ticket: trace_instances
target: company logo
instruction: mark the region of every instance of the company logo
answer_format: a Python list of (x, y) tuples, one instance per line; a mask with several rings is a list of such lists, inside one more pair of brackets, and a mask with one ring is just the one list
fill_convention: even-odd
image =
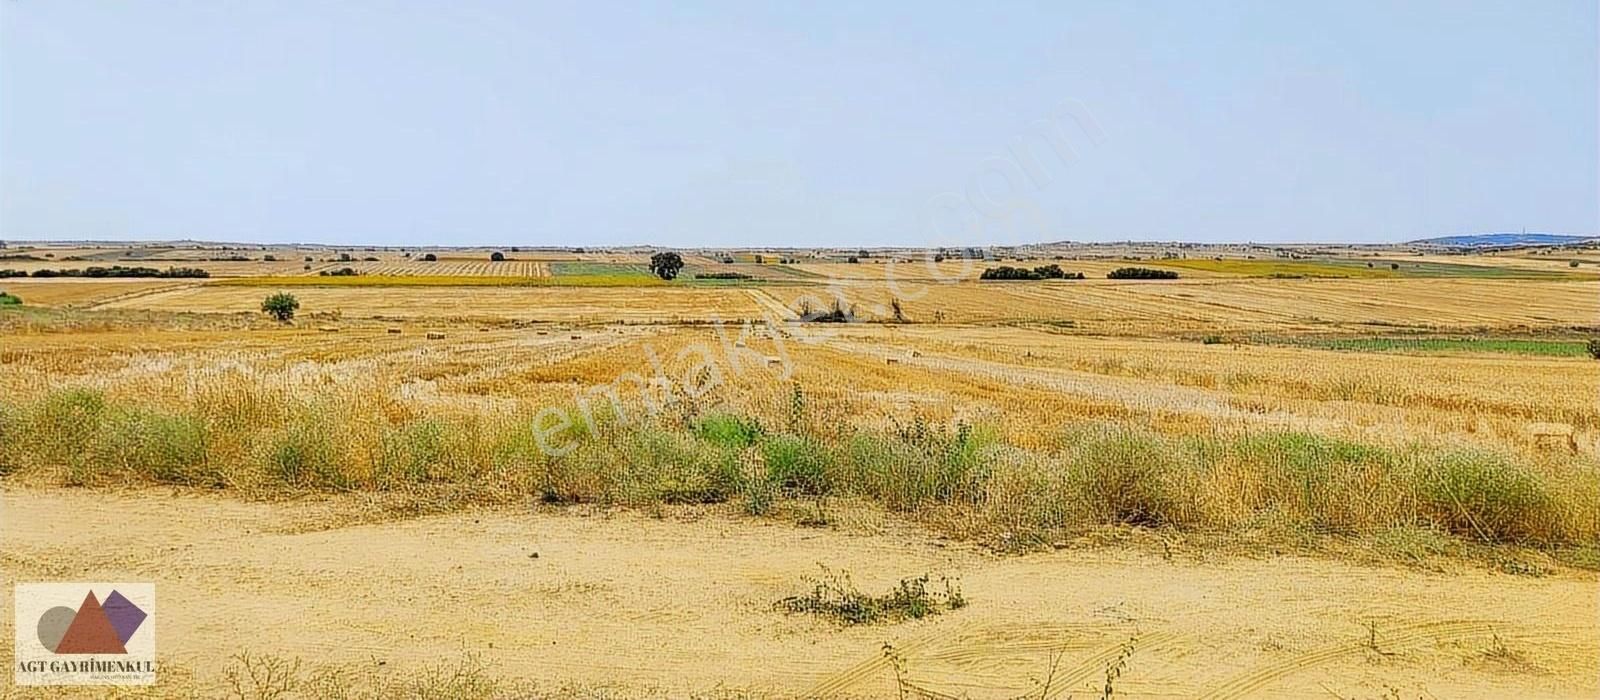
[(154, 585), (146, 583), (18, 583), (15, 590), (16, 680), (19, 685), (112, 685), (153, 683), (155, 672), (154, 619)]

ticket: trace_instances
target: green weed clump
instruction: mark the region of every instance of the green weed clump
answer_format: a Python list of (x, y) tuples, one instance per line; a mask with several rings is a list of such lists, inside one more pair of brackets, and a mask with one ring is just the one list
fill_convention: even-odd
[(699, 438), (724, 448), (735, 449), (747, 447), (755, 443), (764, 434), (759, 421), (734, 414), (719, 413), (702, 417), (694, 426), (694, 433)]
[(761, 444), (760, 449), (769, 482), (785, 493), (796, 496), (820, 496), (828, 494), (834, 487), (834, 478), (829, 472), (830, 459), (820, 444), (810, 438), (785, 434), (770, 437)]
[(1553, 497), (1539, 477), (1530, 471), (1500, 456), (1482, 452), (1451, 452), (1428, 459), (1418, 470), (1416, 487), (1426, 515), (1439, 526), (1452, 533), (1489, 542), (1527, 542), (1549, 544), (1563, 539), (1555, 511)]
[(1077, 500), (1095, 522), (1153, 526), (1183, 524), (1180, 482), (1192, 468), (1192, 455), (1179, 444), (1148, 431), (1111, 426), (1102, 426), (1069, 434), (1070, 446), (1065, 454), (1065, 477)]
[(100, 391), (83, 388), (69, 388), (52, 391), (30, 410), (26, 419), (27, 435), (19, 443), (23, 457), (60, 470), (62, 481), (68, 485), (78, 486), (92, 483), (102, 467), (95, 458), (94, 444), (107, 409), (106, 399)]
[(327, 423), (312, 416), (302, 416), (288, 427), (278, 432), (270, 444), (267, 459), (271, 478), (280, 483), (294, 487), (343, 489), (349, 486), (350, 481), (341, 469), (342, 460), (331, 427)]
[(226, 473), (209, 463), (207, 455), (208, 430), (201, 421), (189, 415), (170, 415), (143, 410), (120, 408), (109, 412), (96, 438), (97, 448), (96, 453), (102, 464), (126, 474), (144, 475), (158, 482), (193, 486), (222, 487), (227, 484)]
[(886, 593), (875, 596), (858, 591), (847, 573), (830, 571), (824, 566), (820, 577), (807, 579), (812, 588), (806, 593), (779, 600), (776, 607), (789, 613), (814, 615), (830, 619), (842, 625), (891, 623), (911, 619), (918, 619), (965, 607), (967, 602), (957, 583), (941, 576), (938, 587), (933, 586), (930, 575), (902, 579), (897, 586)]
[(933, 428), (918, 420), (887, 435), (857, 433), (846, 443), (845, 458), (850, 478), (860, 492), (877, 499), (893, 510), (908, 512), (930, 504), (978, 503), (983, 499), (984, 487), (990, 476), (992, 451), (999, 441), (993, 432), (961, 424), (951, 431)]

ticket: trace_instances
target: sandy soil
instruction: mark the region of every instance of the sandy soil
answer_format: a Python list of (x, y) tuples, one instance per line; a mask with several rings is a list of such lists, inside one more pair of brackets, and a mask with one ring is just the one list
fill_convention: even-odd
[[(151, 490), (122, 493), (11, 488), (2, 495), (0, 559), (10, 580), (148, 580), (158, 582), (158, 645), (163, 663), (189, 668), (201, 682), (214, 682), (231, 655), (243, 651), (402, 668), (479, 651), (498, 674), (545, 683), (664, 689), (670, 693), (730, 687), (778, 697), (895, 697), (895, 672), (881, 652), (886, 642), (898, 650), (911, 683), (938, 693), (988, 699), (1039, 691), (1048, 675), (1051, 697), (1098, 697), (1109, 665), (1126, 656), (1116, 694), (1131, 697), (1591, 697), (1600, 692), (1600, 586), (1593, 575), (1568, 572), (1539, 579), (1472, 570), (1444, 574), (1289, 557), (1260, 560), (1071, 549), (1022, 557), (1000, 557), (896, 527), (874, 533), (808, 529), (702, 511), (677, 511), (658, 519), (641, 513), (543, 514), (509, 508), (338, 527), (346, 500), (269, 504)], [(901, 577), (931, 573), (958, 577), (970, 606), (939, 617), (894, 625), (848, 628), (774, 611), (773, 601), (802, 591), (820, 564), (847, 571), (864, 590), (883, 590)], [(10, 614), (0, 643), (11, 644)]]

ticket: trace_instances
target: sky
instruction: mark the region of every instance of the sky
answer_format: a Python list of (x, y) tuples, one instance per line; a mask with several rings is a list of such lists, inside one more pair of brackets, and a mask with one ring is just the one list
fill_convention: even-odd
[(1050, 241), (1376, 242), (1494, 231), (1600, 233), (1598, 4), (1592, 1), (1206, 2), (535, 3), (531, 2), (91, 2), (87, 0), (0, 0), (0, 239), (197, 240), (407, 245), (932, 246)]

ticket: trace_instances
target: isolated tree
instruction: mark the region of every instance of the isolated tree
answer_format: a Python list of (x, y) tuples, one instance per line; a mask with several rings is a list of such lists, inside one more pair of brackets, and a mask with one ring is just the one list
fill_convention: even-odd
[(504, 253), (496, 251), (491, 254), (490, 259), (492, 261), (498, 262), (506, 260)]
[(651, 256), (649, 267), (650, 271), (664, 280), (672, 280), (677, 276), (685, 264), (677, 252), (660, 252)]
[(261, 306), (262, 311), (269, 314), (280, 322), (287, 322), (292, 320), (300, 304), (293, 295), (285, 292), (278, 292), (265, 298)]

